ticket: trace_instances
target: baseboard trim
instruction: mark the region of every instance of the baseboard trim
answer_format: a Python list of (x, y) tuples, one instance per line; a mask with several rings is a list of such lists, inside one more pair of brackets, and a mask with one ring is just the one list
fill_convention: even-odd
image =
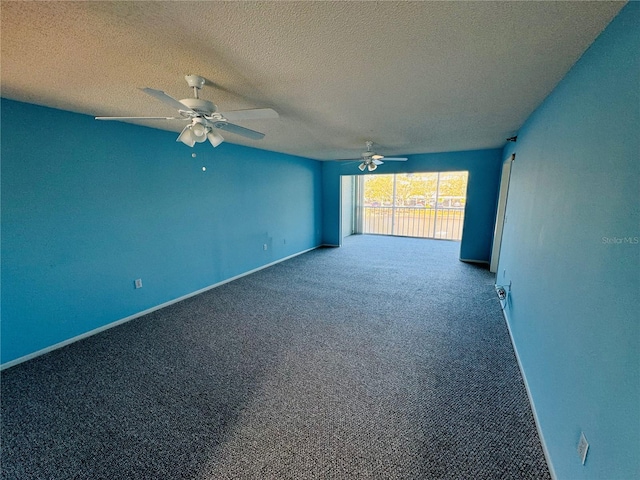
[(461, 262), (478, 264), (482, 264), (489, 265), (490, 263), (490, 262), (485, 260), (467, 259), (459, 258), (459, 259)]
[(0, 371), (4, 370), (71, 344), (117, 326), (179, 302), (225, 284), (257, 272), (264, 269), (319, 248), (324, 245), (319, 245), (288, 256), (224, 280), (190, 293), (163, 303), (132, 315), (115, 321), (71, 338), (32, 353), (10, 361), (0, 365)]
[(510, 340), (516, 357), (517, 362), (525, 387), (527, 395), (532, 411), (534, 421), (541, 443), (546, 462), (553, 480), (557, 479), (550, 457), (549, 452), (540, 425), (538, 416), (529, 386), (514, 339), (506, 307), (502, 309), (503, 316), (509, 333)]

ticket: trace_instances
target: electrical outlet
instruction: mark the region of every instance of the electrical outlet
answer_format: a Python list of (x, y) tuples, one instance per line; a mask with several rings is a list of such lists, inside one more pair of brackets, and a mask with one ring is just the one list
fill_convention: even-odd
[(589, 444), (583, 432), (581, 432), (580, 439), (578, 444), (577, 451), (580, 457), (582, 465), (584, 465), (586, 460), (587, 452), (588, 452)]
[(268, 248), (268, 245), (267, 244), (263, 244), (263, 249), (265, 252)]
[(506, 300), (507, 297), (507, 293), (506, 289), (502, 286), (496, 285), (496, 292), (498, 296), (498, 298), (502, 301)]
[(134, 281), (134, 285), (135, 289), (143, 288), (142, 287), (142, 281), (141, 279), (137, 279)]

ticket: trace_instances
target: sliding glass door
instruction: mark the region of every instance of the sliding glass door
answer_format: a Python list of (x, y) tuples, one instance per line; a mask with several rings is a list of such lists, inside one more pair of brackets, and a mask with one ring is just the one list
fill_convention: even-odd
[(359, 197), (356, 208), (356, 215), (360, 220), (358, 224), (361, 230), (357, 233), (416, 237), (453, 240), (460, 240), (462, 236), (466, 198), (468, 172), (438, 172), (379, 175), (367, 175), (359, 177)]

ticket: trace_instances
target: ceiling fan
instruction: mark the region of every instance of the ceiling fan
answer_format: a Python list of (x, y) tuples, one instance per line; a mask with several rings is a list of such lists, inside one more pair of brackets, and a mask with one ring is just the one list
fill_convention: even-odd
[(214, 148), (225, 140), (216, 130), (225, 130), (252, 139), (258, 140), (263, 138), (265, 134), (231, 123), (230, 120), (234, 121), (254, 119), (270, 119), (279, 117), (278, 113), (270, 108), (248, 109), (225, 112), (217, 112), (217, 106), (208, 100), (200, 99), (198, 92), (204, 86), (206, 79), (197, 75), (185, 75), (189, 87), (193, 88), (194, 98), (177, 100), (162, 91), (150, 88), (141, 88), (143, 92), (178, 110), (180, 116), (176, 117), (106, 117), (102, 116), (94, 117), (98, 120), (116, 120), (116, 121), (137, 119), (142, 120), (182, 120), (188, 122), (176, 140), (192, 147), (197, 143), (201, 143), (208, 140)]
[(382, 160), (389, 161), (407, 161), (407, 158), (397, 157), (386, 157), (382, 155), (376, 154), (372, 151), (373, 143), (372, 141), (365, 141), (366, 151), (361, 153), (361, 159), (355, 160), (361, 162), (358, 168), (362, 171), (366, 170), (371, 171), (376, 170), (378, 166), (384, 163)]

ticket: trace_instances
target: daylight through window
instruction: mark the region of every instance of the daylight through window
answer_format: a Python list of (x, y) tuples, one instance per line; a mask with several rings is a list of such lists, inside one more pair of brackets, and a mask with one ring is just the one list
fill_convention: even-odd
[(460, 240), (462, 236), (466, 199), (468, 172), (440, 172), (382, 175), (367, 175), (361, 177), (360, 201), (358, 206), (361, 229), (360, 233), (404, 236), (453, 240)]

